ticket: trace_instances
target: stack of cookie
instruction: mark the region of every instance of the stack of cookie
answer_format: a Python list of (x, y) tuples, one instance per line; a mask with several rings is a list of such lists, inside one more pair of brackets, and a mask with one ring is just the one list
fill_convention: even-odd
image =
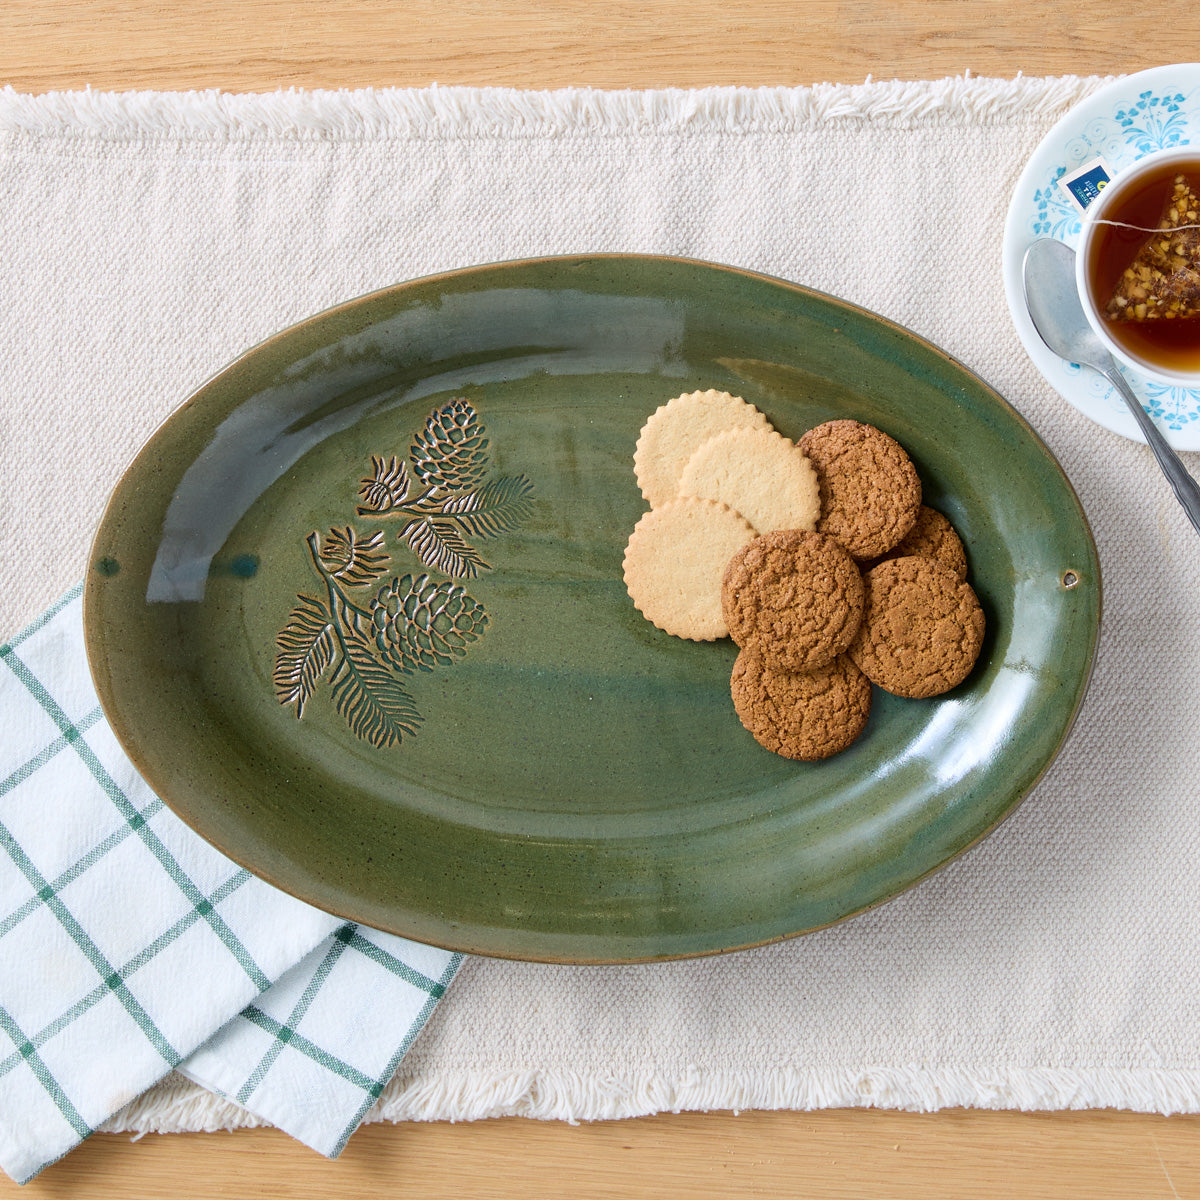
[(812, 464), (793, 442), (776, 432), (760, 410), (738, 397), (712, 390), (684, 394), (661, 406), (644, 425), (635, 450), (634, 465), (638, 485), (651, 508), (638, 522), (625, 549), (624, 576), (630, 595), (645, 617), (665, 632), (693, 640), (712, 640), (729, 636), (720, 601), (722, 573), (734, 552), (758, 535), (779, 528), (814, 529), (819, 515), (819, 486)]
[(733, 639), (741, 649), (732, 671), (731, 692), (737, 716), (761, 745), (783, 756), (808, 760), (826, 757), (848, 747), (864, 728), (871, 707), (871, 685), (847, 654), (861, 626), (865, 600), (864, 578), (853, 558), (836, 539), (818, 532), (787, 530), (761, 535), (735, 553), (723, 577), (722, 601)]
[(837, 753), (858, 738), (870, 713), (872, 683), (897, 695), (919, 699), (941, 694), (966, 679), (982, 645), (985, 618), (968, 582), (965, 549), (946, 517), (921, 504), (921, 480), (904, 449), (883, 431), (853, 420), (830, 421), (807, 432), (796, 445), (774, 432), (761, 412), (727, 393), (703, 392), (680, 397), (659, 409), (643, 429), (635, 455), (635, 473), (651, 508), (631, 535), (624, 563), (626, 586), (638, 609), (664, 631), (700, 641), (731, 635), (741, 649), (730, 680), (734, 706), (742, 723), (763, 746), (784, 756), (811, 761)]

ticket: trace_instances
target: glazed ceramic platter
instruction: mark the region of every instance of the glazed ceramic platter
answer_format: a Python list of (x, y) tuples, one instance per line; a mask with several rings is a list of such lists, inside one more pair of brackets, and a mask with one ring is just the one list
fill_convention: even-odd
[[(120, 740), (152, 786), (189, 825), (249, 869), (328, 911), (419, 940), (482, 954), (557, 961), (629, 961), (710, 953), (771, 941), (826, 925), (894, 896), (984, 836), (1029, 792), (1062, 744), (1087, 685), (1099, 624), (1100, 578), (1094, 546), (1073, 490), (1043, 443), (1003, 399), (943, 353), (895, 325), (827, 296), (746, 272), (669, 258), (605, 256), (503, 263), (406, 283), (318, 315), (249, 351), (196, 392), (152, 438), (117, 486), (96, 538), (84, 605), (89, 657), (105, 710)], [(990, 629), (979, 664), (964, 685), (934, 701), (906, 701), (877, 692), (867, 730), (847, 752), (813, 765), (764, 751), (739, 725), (728, 694), (735, 645), (686, 642), (658, 631), (636, 612), (621, 581), (624, 542), (645, 506), (632, 475), (633, 444), (648, 414), (675, 394), (705, 387), (742, 394), (790, 438), (831, 417), (876, 423), (910, 450), (929, 502), (949, 516), (963, 537)]]

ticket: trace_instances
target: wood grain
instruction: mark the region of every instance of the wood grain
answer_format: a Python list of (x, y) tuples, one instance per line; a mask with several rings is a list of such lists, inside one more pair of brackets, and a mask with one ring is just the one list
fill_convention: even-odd
[(919, 79), (971, 71), (982, 75), (1118, 73), (1185, 58), (1200, 41), (1200, 13), (1180, 5), (1171, 14), (1172, 47), (1165, 55), (1161, 41), (1145, 37), (1145, 19), (1136, 4), (1065, 0), (1052, 4), (1007, 0), (576, 0), (530, 3), (526, 0), (325, 0), (321, 4), (281, 0), (199, 0), (158, 4), (142, 0), (19, 0), (6, 6), (0, 77), (20, 90), (35, 92), (73, 87), (258, 90), (286, 87), (342, 87), (443, 84), (486, 84), (536, 88), (587, 85), (606, 88), (719, 84), (800, 85), (823, 81), (858, 82), (867, 77)]
[[(1146, 36), (1146, 11), (1126, 0), (807, 0), (404, 0), (9, 0), (0, 45), (0, 82), (31, 93), (84, 87), (267, 91), (282, 87), (422, 86), (429, 83), (547, 87), (757, 86), (943, 77), (969, 70), (978, 75), (1111, 74), (1196, 58), (1200, 42), (1200, 9), (1172, 7), (1170, 47)], [(471, 1198), (741, 1197), (972, 1198), (1090, 1200), (1200, 1197), (1200, 1117), (1163, 1117), (1109, 1112), (1035, 1114), (952, 1111), (929, 1115), (852, 1110), (815, 1113), (684, 1114), (578, 1126), (515, 1120), (363, 1128), (340, 1160), (331, 1164), (274, 1130), (143, 1138), (98, 1135), (22, 1190), (0, 1175), (0, 1197), (148, 1200), (152, 1197), (362, 1198), (392, 1195)]]
[(274, 1130), (253, 1130), (230, 1134), (150, 1136), (134, 1144), (114, 1135), (99, 1135), (24, 1188), (0, 1181), (0, 1198), (35, 1200), (178, 1200), (178, 1196), (316, 1200), (409, 1196), (430, 1200), (494, 1200), (498, 1197), (666, 1200), (729, 1200), (741, 1197), (877, 1200), (1013, 1200), (1017, 1197), (1100, 1200), (1110, 1197), (1169, 1200), (1200, 1195), (1200, 1118), (1162, 1118), (1110, 1112), (1039, 1114), (950, 1111), (933, 1116), (864, 1110), (809, 1113), (681, 1114), (577, 1126), (511, 1119), (464, 1124), (372, 1125), (359, 1130), (338, 1162), (323, 1161)]

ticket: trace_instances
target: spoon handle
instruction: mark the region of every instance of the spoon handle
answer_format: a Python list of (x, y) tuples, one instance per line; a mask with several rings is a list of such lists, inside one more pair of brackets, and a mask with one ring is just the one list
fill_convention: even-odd
[(1114, 364), (1102, 372), (1118, 391), (1129, 408), (1143, 433), (1156, 459), (1193, 526), (1200, 532), (1200, 485), (1189, 475), (1175, 451), (1171, 448), (1121, 374)]

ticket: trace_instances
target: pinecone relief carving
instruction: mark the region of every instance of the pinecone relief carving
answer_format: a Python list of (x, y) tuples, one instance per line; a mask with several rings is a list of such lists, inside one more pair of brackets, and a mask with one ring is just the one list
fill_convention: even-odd
[(308, 535), (307, 546), (324, 594), (300, 596), (278, 637), (274, 679), (277, 698), (300, 716), (322, 680), (329, 681), (334, 705), (356, 736), (380, 748), (396, 745), (418, 728), (422, 718), (406, 685), (406, 676), (453, 664), (484, 634), (490, 617), (461, 581), (491, 568), (472, 543), (516, 529), (531, 513), (533, 489), (525, 475), (489, 477), (488, 438), (471, 401), (458, 397), (431, 412), (422, 431), (413, 438), (407, 459), (373, 457), (372, 474), (361, 480), (356, 516), (394, 525), (396, 541), (408, 548), (428, 571), (393, 575), (384, 527), (364, 535), (353, 526)]

